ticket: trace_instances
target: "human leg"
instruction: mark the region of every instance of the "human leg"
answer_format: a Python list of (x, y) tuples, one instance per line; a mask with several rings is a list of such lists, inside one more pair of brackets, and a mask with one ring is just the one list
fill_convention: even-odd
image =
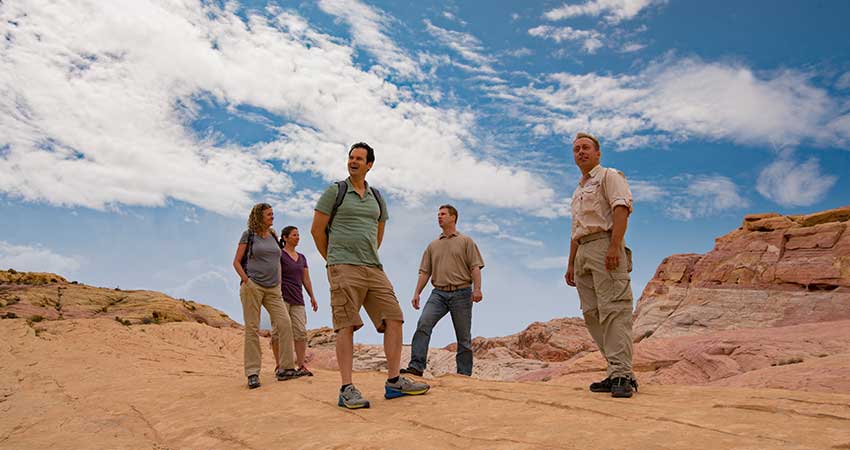
[(471, 289), (463, 289), (453, 293), (449, 302), (449, 306), (452, 322), (455, 332), (457, 343), (456, 361), (457, 373), (464, 375), (471, 376), (473, 365), (473, 357), (471, 331), (472, 313), (473, 306), (471, 296)]
[(411, 349), (411, 358), (407, 367), (413, 368), (421, 372), (427, 367), (427, 356), (432, 330), (439, 320), (447, 314), (449, 310), (447, 303), (439, 291), (433, 290), (427, 301), (417, 322), (417, 327), (412, 340)]
[(279, 287), (265, 289), (263, 305), (269, 313), (272, 325), (272, 337), (277, 336), (278, 346), (278, 352), (279, 370), (282, 371), (295, 368), (294, 363), (292, 333), (292, 329), (290, 320), (282, 299)]
[(240, 286), (240, 298), (243, 310), (244, 332), (244, 344), (243, 348), (244, 370), (245, 376), (259, 375), (261, 364), (261, 353), (259, 339), (259, 328), (261, 299), (253, 282), (249, 280)]

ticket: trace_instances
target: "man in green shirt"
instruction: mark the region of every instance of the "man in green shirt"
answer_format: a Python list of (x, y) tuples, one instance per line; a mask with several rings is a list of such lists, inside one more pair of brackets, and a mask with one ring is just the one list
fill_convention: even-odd
[(388, 379), (385, 385), (385, 398), (389, 399), (407, 395), (417, 395), (426, 393), (430, 386), (400, 376), (403, 314), (396, 298), (393, 287), (383, 270), (378, 254), (388, 216), (386, 205), (380, 195), (364, 180), (374, 163), (374, 151), (367, 143), (353, 144), (349, 151), (348, 162), (349, 177), (344, 184), (346, 191), (338, 205), (337, 200), (342, 184), (334, 183), (321, 196), (315, 208), (311, 232), (318, 251), (326, 259), (334, 329), (337, 334), (336, 354), (341, 376), (341, 384), (338, 405), (350, 409), (367, 408), (371, 405), (352, 384), (353, 354), (353, 333), (364, 325), (359, 314), (361, 307), (365, 308), (377, 331), (384, 334), (384, 349), (388, 366)]

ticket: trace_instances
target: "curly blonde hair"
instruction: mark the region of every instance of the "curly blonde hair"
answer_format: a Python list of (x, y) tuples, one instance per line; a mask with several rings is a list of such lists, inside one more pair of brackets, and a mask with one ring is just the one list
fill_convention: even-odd
[(263, 214), (266, 209), (273, 208), (269, 203), (259, 203), (254, 205), (249, 215), (247, 222), (248, 229), (256, 234), (261, 234), (269, 230), (263, 223)]

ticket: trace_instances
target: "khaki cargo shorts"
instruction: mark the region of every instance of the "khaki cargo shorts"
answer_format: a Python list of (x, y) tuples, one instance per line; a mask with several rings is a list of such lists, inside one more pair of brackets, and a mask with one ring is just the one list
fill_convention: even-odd
[(362, 327), (363, 323), (360, 317), (360, 307), (365, 308), (377, 331), (382, 334), (386, 327), (385, 320), (392, 320), (403, 321), (403, 314), (395, 295), (393, 287), (383, 270), (374, 267), (342, 264), (327, 266), (330, 291), (333, 325), (335, 333), (343, 328), (354, 327), (355, 331)]

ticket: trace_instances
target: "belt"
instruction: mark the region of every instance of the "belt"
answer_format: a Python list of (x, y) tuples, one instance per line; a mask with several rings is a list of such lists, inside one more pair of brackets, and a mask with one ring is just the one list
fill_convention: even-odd
[(611, 234), (611, 231), (602, 231), (600, 232), (592, 233), (579, 238), (577, 240), (580, 245), (597, 240), (605, 238), (610, 238)]
[(434, 285), (434, 288), (443, 291), (448, 292), (452, 292), (471, 287), (470, 283), (464, 285), (454, 285), (438, 286)]

